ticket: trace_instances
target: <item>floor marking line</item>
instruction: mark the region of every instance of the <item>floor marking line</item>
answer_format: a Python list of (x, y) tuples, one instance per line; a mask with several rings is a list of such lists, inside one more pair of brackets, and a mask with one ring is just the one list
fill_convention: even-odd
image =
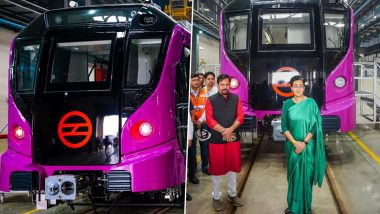
[(23, 213), (24, 214), (29, 214), (34, 213), (40, 210), (36, 209), (33, 209), (33, 210)]
[(348, 134), (364, 151), (380, 165), (380, 157), (379, 157), (363, 143), (353, 132), (349, 131)]

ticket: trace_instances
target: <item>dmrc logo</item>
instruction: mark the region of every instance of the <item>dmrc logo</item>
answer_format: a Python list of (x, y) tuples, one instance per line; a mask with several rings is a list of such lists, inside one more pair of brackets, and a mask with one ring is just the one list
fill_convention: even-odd
[(285, 66), (278, 69), (274, 72), (272, 74), (272, 87), (275, 92), (279, 95), (283, 97), (291, 97), (294, 95), (292, 91), (288, 92), (283, 89), (290, 89), (291, 86), (289, 82), (292, 77), (300, 74), (295, 68), (287, 66)]
[[(71, 111), (63, 116), (59, 123), (58, 128), (58, 134), (60, 139), (65, 146), (76, 149), (85, 146), (89, 141), (91, 137), (92, 133), (92, 123), (87, 115), (79, 111)], [(69, 142), (74, 139), (78, 139), (80, 140), (77, 142), (79, 140), (75, 140), (75, 142)]]

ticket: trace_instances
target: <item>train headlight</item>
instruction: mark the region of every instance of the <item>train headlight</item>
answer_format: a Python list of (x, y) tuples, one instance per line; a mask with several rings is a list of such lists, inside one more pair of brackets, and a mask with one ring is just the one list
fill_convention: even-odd
[(143, 122), (139, 127), (139, 132), (142, 136), (146, 136), (145, 137), (150, 135), (152, 133), (153, 129), (153, 128), (150, 123), (146, 122)]
[(25, 136), (25, 134), (23, 128), (20, 126), (18, 125), (14, 127), (13, 132), (13, 136), (18, 140), (23, 140)]
[(337, 77), (334, 82), (336, 87), (341, 88), (342, 88), (346, 85), (346, 81), (344, 77), (340, 76), (341, 77)]
[(239, 81), (235, 78), (231, 78), (230, 86), (232, 89), (236, 89), (239, 85)]

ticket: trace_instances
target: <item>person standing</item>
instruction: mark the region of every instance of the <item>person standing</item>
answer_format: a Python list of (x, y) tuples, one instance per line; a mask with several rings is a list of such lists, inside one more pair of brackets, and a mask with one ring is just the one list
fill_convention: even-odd
[(239, 207), (244, 205), (241, 200), (237, 195), (236, 185), (237, 181), (237, 173), (240, 172), (242, 164), (240, 146), (240, 136), (236, 129), (244, 122), (244, 113), (241, 101), (237, 95), (229, 93), (230, 81), (230, 77), (224, 73), (217, 77), (218, 93), (208, 98), (206, 102), (206, 121), (208, 126), (210, 127), (211, 137), (209, 141), (209, 172), (212, 176), (212, 186), (213, 208), (217, 211), (223, 210), (222, 209), (220, 185), (223, 177), (227, 174), (228, 180), (228, 201), (233, 203), (233, 205)]
[[(201, 87), (199, 79), (199, 74), (193, 74), (191, 77), (191, 90), (190, 99), (191, 103), (194, 107), (194, 118), (195, 130), (202, 129), (202, 125), (205, 121), (204, 110), (205, 112), (205, 104), (207, 97), (205, 90)], [(208, 173), (208, 153), (207, 142), (205, 141), (198, 141), (200, 142), (200, 146), (201, 160), (202, 171)], [(193, 180), (190, 176), (189, 178), (191, 183), (199, 183), (199, 181), (195, 176), (196, 166), (196, 162), (195, 164), (194, 173)], [(196, 147), (197, 140), (194, 136), (193, 140), (192, 145)], [(195, 147), (194, 150), (196, 150)]]
[(286, 137), (285, 150), (287, 162), (287, 170), (288, 190), (287, 199), (288, 207), (285, 211), (286, 214), (298, 214), (311, 213), (312, 191), (313, 184), (317, 184), (321, 187), (325, 173), (326, 161), (322, 129), (322, 121), (319, 108), (314, 99), (304, 96), (305, 82), (302, 76), (298, 75), (291, 78), (290, 83), (292, 92), (294, 93), (294, 97), (285, 101), (282, 108), (281, 123), (283, 133)]
[[(212, 72), (206, 72), (205, 75), (205, 87), (203, 87), (201, 93), (205, 94), (206, 98), (210, 97), (218, 92), (218, 90), (215, 84), (215, 74)], [(204, 140), (200, 141), (201, 154), (202, 164), (202, 172), (208, 175), (210, 175), (208, 171), (208, 161), (209, 157), (208, 152), (208, 140)], [(204, 111), (199, 121), (201, 121), (201, 129), (209, 131), (210, 130), (206, 123), (206, 112)]]
[[(187, 143), (189, 149), (191, 146), (192, 146), (192, 142), (194, 134), (193, 114), (194, 109), (191, 103), (190, 104), (190, 108), (188, 112), (188, 144)], [(188, 191), (186, 193), (186, 200), (191, 202), (192, 198)], [(189, 150), (188, 148), (188, 154), (190, 151), (190, 149)], [(189, 154), (188, 157), (190, 156)], [(189, 163), (189, 158), (188, 161)], [(192, 150), (191, 152), (193, 152)], [(192, 161), (194, 161), (193, 159)]]

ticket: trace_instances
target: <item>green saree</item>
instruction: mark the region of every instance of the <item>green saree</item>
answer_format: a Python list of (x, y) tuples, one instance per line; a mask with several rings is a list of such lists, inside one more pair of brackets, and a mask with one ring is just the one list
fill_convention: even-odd
[(288, 191), (287, 200), (289, 209), (296, 214), (307, 213), (311, 210), (312, 196), (312, 186), (316, 184), (321, 187), (325, 172), (326, 162), (324, 146), (322, 129), (321, 125), (322, 121), (318, 106), (312, 98), (306, 98), (306, 99), (296, 104), (292, 99), (288, 99), (283, 106), (281, 119), (282, 132), (289, 131), (296, 141), (303, 141), (309, 132), (314, 135), (313, 137), (306, 146), (304, 150), (299, 154), (295, 154), (295, 146), (286, 139), (285, 150), (288, 169), (287, 168)]

